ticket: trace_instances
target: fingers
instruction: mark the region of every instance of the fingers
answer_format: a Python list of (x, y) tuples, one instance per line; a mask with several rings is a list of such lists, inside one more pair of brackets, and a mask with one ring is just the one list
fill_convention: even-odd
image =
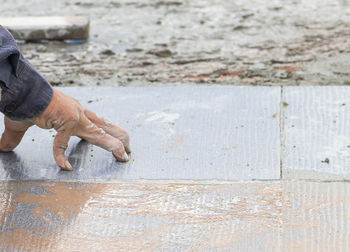
[(4, 117), (5, 130), (4, 131), (1, 137), (0, 144), (0, 151), (12, 151), (21, 141), (25, 133), (30, 126), (32, 126), (32, 123), (27, 121), (13, 121), (6, 117)]
[(114, 137), (120, 140), (123, 144), (127, 153), (131, 153), (129, 135), (125, 130), (109, 121), (96, 115), (95, 113), (89, 110), (85, 110), (85, 114), (88, 118), (90, 120), (98, 127), (103, 129), (105, 132)]
[(65, 150), (67, 149), (70, 136), (66, 131), (61, 131), (56, 134), (56, 135), (53, 146), (54, 157), (57, 164), (62, 170), (66, 170), (71, 171), (72, 169), (72, 167), (65, 155)]
[(86, 117), (81, 120), (78, 132), (76, 132), (76, 135), (88, 141), (93, 144), (98, 146), (112, 153), (117, 160), (121, 162), (126, 162), (130, 160), (126, 152), (123, 143), (119, 139), (115, 138), (108, 134), (101, 128), (98, 127), (94, 124)]

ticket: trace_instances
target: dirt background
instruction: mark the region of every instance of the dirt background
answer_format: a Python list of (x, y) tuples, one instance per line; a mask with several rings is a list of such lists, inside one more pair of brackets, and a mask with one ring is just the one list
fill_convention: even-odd
[(79, 44), (60, 42), (38, 43), (24, 43), (19, 45), (25, 55), (48, 79), (54, 85), (66, 86), (73, 85), (113, 85), (117, 86), (156, 85), (191, 83), (242, 85), (350, 85), (350, 1), (342, 0), (277, 0), (273, 1), (251, 0), (184, 0), (180, 1), (138, 0), (62, 0), (58, 1), (36, 0), (1, 0), (0, 10), (1, 16), (83, 15), (91, 18), (91, 34), (88, 43)]

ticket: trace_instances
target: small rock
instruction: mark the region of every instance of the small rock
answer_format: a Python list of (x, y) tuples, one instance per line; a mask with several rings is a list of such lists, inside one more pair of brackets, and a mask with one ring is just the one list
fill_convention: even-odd
[(39, 45), (36, 49), (37, 52), (46, 52), (47, 51), (47, 47), (43, 45)]
[(325, 163), (329, 164), (330, 162), (329, 158), (324, 158), (326, 159), (320, 162)]
[(133, 53), (141, 52), (144, 50), (140, 48), (132, 48), (130, 49), (126, 49), (126, 52)]
[(154, 63), (150, 62), (142, 62), (142, 66), (147, 66), (154, 65)]
[(240, 78), (247, 78), (260, 77), (264, 77), (266, 75), (266, 71), (263, 69), (249, 69), (244, 72), (240, 74), (239, 75)]
[(247, 27), (242, 25), (238, 25), (234, 27), (233, 26), (232, 31), (237, 31), (242, 30), (247, 28)]
[(153, 51), (149, 51), (148, 54), (156, 55), (158, 57), (169, 57), (173, 55), (173, 53), (168, 49), (163, 49), (165, 50)]
[(283, 70), (277, 70), (274, 76), (277, 78), (282, 79), (287, 79), (291, 77), (291, 73), (289, 71)]
[(115, 52), (114, 51), (110, 49), (108, 49), (101, 51), (100, 54), (110, 56), (115, 55)]

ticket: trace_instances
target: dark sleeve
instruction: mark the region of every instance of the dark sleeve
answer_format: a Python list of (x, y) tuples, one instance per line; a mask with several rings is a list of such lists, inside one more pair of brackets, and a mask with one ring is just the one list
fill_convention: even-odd
[(35, 118), (43, 112), (51, 101), (53, 93), (51, 85), (23, 56), (19, 50), (13, 37), (7, 30), (0, 25), (0, 86), (1, 90), (0, 111), (13, 120), (23, 120)]

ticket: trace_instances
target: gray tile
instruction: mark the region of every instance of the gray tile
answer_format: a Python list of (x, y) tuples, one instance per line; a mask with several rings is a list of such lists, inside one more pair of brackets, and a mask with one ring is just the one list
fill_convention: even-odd
[(321, 179), (323, 180), (350, 179), (350, 129), (349, 125), (350, 119), (350, 87), (338, 86), (314, 87), (285, 87), (283, 91), (283, 98), (289, 105), (284, 107), (285, 152), (283, 158), (283, 178), (289, 178)]
[(57, 179), (61, 180), (110, 179), (182, 179), (205, 180), (209, 179), (228, 180), (253, 179), (279, 179), (279, 160), (280, 146), (279, 113), (280, 87), (226, 87), (222, 86), (208, 87), (185, 86), (187, 87), (127, 87), (61, 88), (64, 92), (78, 99), (86, 107), (115, 122), (128, 131), (131, 136), (132, 160), (126, 164), (116, 162), (111, 154), (75, 137), (71, 139), (67, 154), (74, 168), (74, 172), (63, 172), (57, 168), (52, 155), (52, 145), (54, 132), (32, 127), (25, 136), (20, 146), (12, 153), (0, 153), (0, 178), (4, 180), (13, 179)]

